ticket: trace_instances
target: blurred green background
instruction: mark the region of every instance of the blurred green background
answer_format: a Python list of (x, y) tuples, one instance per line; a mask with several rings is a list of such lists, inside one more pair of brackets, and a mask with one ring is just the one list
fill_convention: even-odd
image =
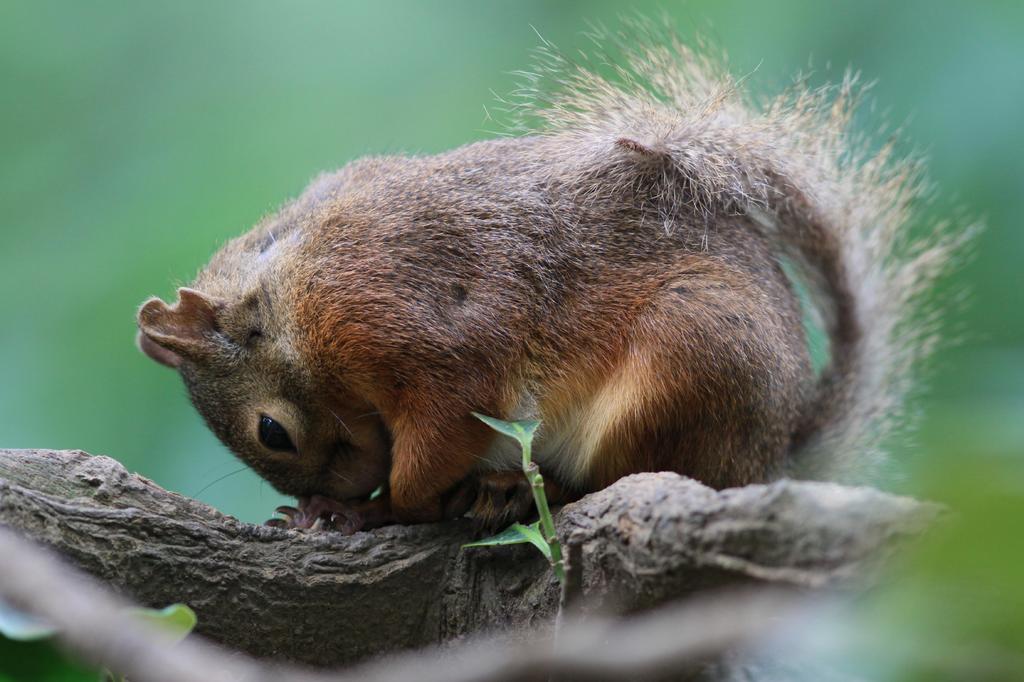
[[(1024, 179), (1024, 2), (670, 2), (303, 2), (52, 3), (6, 1), (0, 4), (0, 230), (0, 447), (78, 448), (111, 456), (168, 488), (198, 497), (247, 521), (262, 521), (281, 499), (217, 443), (191, 407), (177, 376), (143, 357), (134, 347), (134, 308), (150, 294), (172, 297), (175, 285), (186, 283), (218, 246), (300, 191), (312, 175), (368, 153), (436, 152), (490, 135), (485, 108), (514, 86), (513, 70), (529, 66), (537, 31), (564, 49), (585, 45), (586, 21), (614, 24), (621, 12), (668, 13), (683, 33), (704, 32), (728, 50), (736, 73), (753, 72), (754, 87), (770, 92), (807, 66), (832, 79), (850, 64), (874, 81), (875, 121), (905, 122), (906, 149), (924, 149), (940, 193), (939, 211), (958, 206), (988, 222), (974, 260), (941, 290), (946, 297), (970, 293), (969, 306), (948, 316), (960, 344), (937, 357), (917, 448), (907, 448), (902, 473), (952, 471), (966, 462), (998, 461), (1024, 485), (1024, 309), (1022, 291)], [(914, 486), (914, 475), (889, 484)]]

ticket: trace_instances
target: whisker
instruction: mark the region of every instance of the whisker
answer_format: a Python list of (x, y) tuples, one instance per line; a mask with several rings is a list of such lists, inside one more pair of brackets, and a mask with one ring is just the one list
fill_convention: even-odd
[(329, 471), (335, 476), (347, 483), (351, 485), (352, 481), (348, 478), (342, 475), (338, 472), (332, 469)]
[(474, 458), (479, 461), (493, 466), (497, 464), (497, 462), (486, 454), (482, 455), (475, 453), (471, 453)]
[(190, 496), (194, 498), (201, 494), (206, 490), (215, 484), (227, 478), (243, 471), (249, 467), (243, 466), (239, 468), (215, 479)]
[(341, 424), (348, 434), (351, 439), (353, 436), (352, 432), (342, 419), (335, 413), (329, 409), (329, 412), (334, 416), (337, 421)]
[(372, 411), (374, 412), (369, 412), (358, 416), (353, 419), (357, 420), (371, 416), (375, 416), (380, 414), (379, 411)]

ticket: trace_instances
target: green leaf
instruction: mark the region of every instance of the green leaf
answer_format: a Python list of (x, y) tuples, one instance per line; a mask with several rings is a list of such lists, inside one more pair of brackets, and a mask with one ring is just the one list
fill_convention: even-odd
[(0, 636), (0, 682), (96, 682), (100, 677), (99, 670), (76, 661), (65, 654), (57, 648), (52, 640), (16, 641)]
[(544, 538), (540, 528), (540, 520), (528, 526), (520, 524), (514, 524), (527, 540), (541, 551), (546, 557), (550, 561), (552, 557), (551, 548), (549, 544)]
[(493, 536), (469, 543), (463, 544), (462, 548), (504, 545), (525, 543), (530, 541), (517, 529), (521, 524), (515, 523), (499, 533)]
[(197, 622), (197, 618), (193, 610), (185, 604), (171, 604), (163, 609), (132, 609), (131, 612), (162, 627), (178, 640), (184, 639), (194, 628)]
[(462, 548), (504, 545), (529, 543), (537, 547), (550, 561), (551, 557), (551, 551), (539, 528), (539, 521), (529, 525), (515, 523), (500, 533), (496, 535), (475, 542), (464, 544)]
[(541, 422), (536, 420), (505, 421), (478, 413), (472, 412), (473, 416), (489, 426), (496, 431), (502, 434), (517, 440), (524, 447), (528, 446), (532, 441), (535, 431)]
[(43, 639), (51, 636), (57, 631), (44, 621), (15, 609), (0, 600), (0, 634), (12, 640), (25, 642)]

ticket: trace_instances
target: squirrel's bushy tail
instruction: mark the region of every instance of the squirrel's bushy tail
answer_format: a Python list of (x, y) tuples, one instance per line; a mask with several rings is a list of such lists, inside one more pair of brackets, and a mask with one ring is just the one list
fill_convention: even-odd
[(881, 459), (881, 441), (900, 420), (914, 365), (935, 346), (937, 311), (922, 304), (922, 296), (943, 273), (971, 230), (952, 230), (948, 224), (922, 225), (914, 220), (925, 193), (919, 162), (894, 157), (892, 142), (873, 148), (871, 139), (857, 136), (850, 127), (860, 88), (850, 73), (839, 86), (812, 88), (801, 80), (780, 96), (764, 100), (754, 99), (706, 48), (692, 49), (670, 32), (634, 25), (628, 34), (598, 36), (596, 53), (569, 59), (546, 43), (540, 50), (540, 63), (511, 101), (523, 126), (535, 132), (562, 136), (572, 144), (581, 175), (602, 167), (601, 179), (613, 189), (636, 184), (641, 177), (657, 184), (658, 208), (667, 230), (683, 212), (713, 220), (716, 215), (748, 214), (774, 236), (782, 258), (796, 270), (829, 343), (829, 357), (795, 434), (789, 474), (816, 477), (868, 470)]

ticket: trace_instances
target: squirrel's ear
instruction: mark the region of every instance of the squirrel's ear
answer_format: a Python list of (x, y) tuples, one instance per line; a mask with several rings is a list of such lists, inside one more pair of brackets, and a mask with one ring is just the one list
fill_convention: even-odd
[(217, 329), (216, 313), (220, 305), (200, 292), (184, 287), (178, 290), (179, 301), (171, 307), (159, 298), (150, 298), (140, 308), (138, 314), (139, 333), (137, 339), (138, 347), (155, 361), (170, 367), (179, 367), (184, 357), (197, 360), (213, 352), (217, 346), (211, 336)]

